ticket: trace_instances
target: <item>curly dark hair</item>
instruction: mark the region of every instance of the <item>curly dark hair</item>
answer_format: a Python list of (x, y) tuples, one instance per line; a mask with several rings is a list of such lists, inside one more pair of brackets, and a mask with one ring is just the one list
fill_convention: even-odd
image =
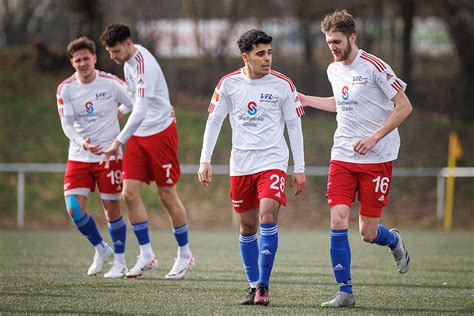
[(342, 32), (344, 35), (349, 36), (356, 33), (355, 21), (352, 15), (345, 10), (335, 11), (333, 13), (327, 14), (321, 23), (321, 29), (323, 33), (336, 32)]
[(83, 36), (76, 39), (70, 42), (67, 47), (67, 53), (69, 58), (71, 59), (76, 52), (80, 50), (85, 49), (89, 50), (92, 54), (96, 54), (96, 47), (94, 42), (87, 37)]
[(271, 44), (272, 41), (272, 37), (268, 35), (264, 32), (260, 30), (252, 29), (242, 34), (237, 42), (237, 44), (242, 54), (243, 52), (247, 53), (249, 52), (253, 49), (253, 45), (262, 44)]
[(123, 42), (131, 37), (131, 33), (130, 29), (127, 25), (120, 23), (116, 23), (108, 26), (105, 30), (100, 37), (101, 43), (105, 46), (111, 47)]

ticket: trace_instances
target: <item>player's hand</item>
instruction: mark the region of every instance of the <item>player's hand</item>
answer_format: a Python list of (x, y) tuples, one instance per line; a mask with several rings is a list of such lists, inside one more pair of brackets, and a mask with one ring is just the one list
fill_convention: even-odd
[(102, 146), (100, 145), (93, 145), (91, 142), (90, 138), (87, 138), (86, 141), (83, 146), (84, 148), (92, 153), (97, 155), (101, 155), (102, 153)]
[(372, 149), (377, 144), (377, 140), (375, 138), (371, 137), (364, 137), (366, 138), (362, 138), (357, 141), (352, 145), (355, 152), (356, 152), (361, 155), (364, 155)]
[(302, 192), (305, 186), (306, 182), (305, 174), (303, 173), (294, 173), (291, 177), (290, 183), (290, 187), (293, 187), (296, 183), (296, 190), (294, 196), (296, 196)]
[(307, 96), (306, 95), (299, 92), (298, 93), (298, 97), (300, 100), (301, 104), (303, 107), (307, 105), (307, 98), (306, 100)]
[(198, 172), (198, 176), (199, 180), (204, 187), (207, 188), (209, 188), (208, 187), (212, 181), (212, 168), (210, 164), (208, 163), (200, 163), (199, 171)]
[(114, 140), (114, 141), (112, 144), (103, 154), (104, 155), (102, 161), (98, 164), (101, 165), (104, 163), (105, 163), (105, 168), (108, 169), (110, 165), (110, 161), (112, 156), (114, 156), (115, 161), (116, 160), (118, 159), (119, 149), (121, 144), (118, 140)]

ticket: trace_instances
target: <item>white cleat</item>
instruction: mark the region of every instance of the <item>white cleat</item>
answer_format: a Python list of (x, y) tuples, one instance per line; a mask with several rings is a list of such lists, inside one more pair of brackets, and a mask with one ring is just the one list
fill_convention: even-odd
[(94, 256), (93, 261), (89, 268), (87, 273), (89, 276), (93, 276), (100, 272), (102, 269), (104, 264), (114, 253), (112, 249), (109, 245), (105, 244), (106, 249), (105, 252), (101, 254), (100, 252), (96, 251)]
[(410, 259), (410, 257), (407, 250), (400, 233), (398, 230), (394, 228), (389, 230), (398, 237), (398, 243), (396, 247), (392, 250), (390, 250), (394, 258), (395, 264), (398, 272), (402, 274), (406, 273), (409, 269)]
[(112, 266), (109, 271), (105, 274), (104, 273), (104, 278), (121, 278), (125, 277), (125, 276), (128, 271), (128, 269), (125, 263), (117, 262), (115, 260)]
[(134, 278), (142, 276), (145, 271), (149, 270), (156, 269), (158, 265), (158, 262), (156, 256), (155, 256), (151, 258), (146, 258), (139, 255), (136, 263), (133, 268), (132, 268), (126, 273), (126, 277), (129, 278)]
[(165, 277), (167, 279), (183, 279), (187, 272), (192, 269), (195, 265), (195, 259), (192, 255), (190, 258), (176, 258), (173, 266), (170, 271)]

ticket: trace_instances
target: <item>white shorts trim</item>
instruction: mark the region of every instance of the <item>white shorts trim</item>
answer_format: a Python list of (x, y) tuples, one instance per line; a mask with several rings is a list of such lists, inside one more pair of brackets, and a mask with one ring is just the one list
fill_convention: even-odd
[(63, 192), (65, 196), (74, 195), (82, 195), (87, 197), (90, 191), (90, 189), (88, 188), (76, 188), (72, 189), (69, 190)]
[(121, 198), (121, 193), (112, 194), (100, 193), (102, 201), (103, 200), (120, 200)]

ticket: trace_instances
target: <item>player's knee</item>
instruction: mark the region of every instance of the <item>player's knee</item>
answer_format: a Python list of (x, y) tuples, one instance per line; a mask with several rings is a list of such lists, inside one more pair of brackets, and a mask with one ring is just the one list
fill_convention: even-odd
[(337, 216), (332, 216), (331, 219), (331, 228), (336, 230), (347, 229), (348, 227), (348, 222), (343, 217)]
[(126, 203), (128, 204), (133, 203), (139, 200), (140, 198), (140, 193), (139, 191), (137, 192), (133, 190), (125, 190), (123, 191), (122, 192), (122, 197), (125, 202)]
[(70, 195), (66, 197), (66, 208), (71, 218), (74, 222), (76, 222), (80, 220), (82, 216), (81, 213), (81, 209), (80, 204), (76, 196), (74, 195)]

